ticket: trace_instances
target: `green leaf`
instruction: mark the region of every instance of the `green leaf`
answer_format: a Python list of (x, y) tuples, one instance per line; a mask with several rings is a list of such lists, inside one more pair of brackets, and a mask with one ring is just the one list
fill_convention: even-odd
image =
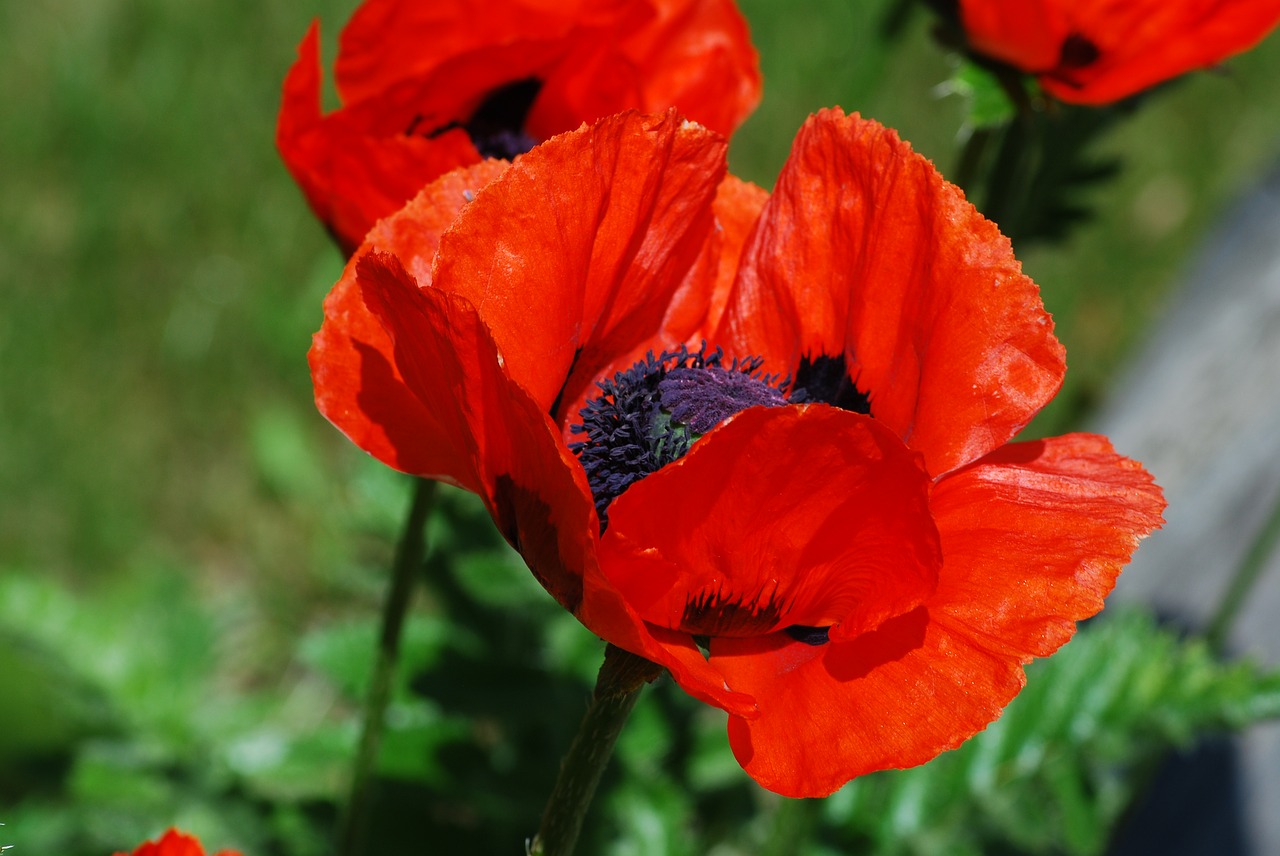
[(965, 125), (970, 129), (988, 128), (1003, 125), (1012, 120), (1016, 112), (1015, 106), (997, 76), (991, 71), (966, 58), (961, 59), (952, 77), (942, 85), (942, 94), (954, 94), (964, 99), (967, 106)]

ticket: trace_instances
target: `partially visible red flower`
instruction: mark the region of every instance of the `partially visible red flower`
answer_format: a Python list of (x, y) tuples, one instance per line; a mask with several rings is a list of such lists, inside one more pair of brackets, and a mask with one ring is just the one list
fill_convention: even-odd
[(1037, 76), (1044, 90), (1063, 101), (1085, 104), (1102, 104), (1117, 101), (1187, 72), (1210, 67), (1255, 45), (1280, 22), (1280, 0), (958, 0), (961, 22), (973, 50)]
[[(206, 856), (199, 839), (170, 828), (162, 837), (155, 841), (144, 842), (133, 852), (132, 856)], [(241, 856), (237, 851), (225, 850), (211, 856)], [(114, 856), (130, 856), (119, 852)]]
[(1101, 603), (1140, 538), (1160, 524), (1164, 500), (1142, 467), (1115, 454), (1104, 438), (1080, 434), (1029, 443), (1007, 442), (1058, 391), (1064, 358), (1033, 282), (1022, 273), (1006, 239), (892, 131), (858, 117), (825, 110), (804, 124), (772, 195), (724, 174), (724, 139), (674, 116), (618, 115), (545, 143), (510, 165), (492, 162), (450, 173), (373, 229), (330, 295), (310, 356), (319, 409), (361, 447), (397, 469), (458, 484), (482, 497), (503, 533), (552, 595), (607, 641), (663, 665), (691, 695), (728, 710), (732, 750), (749, 774), (767, 788), (791, 796), (819, 796), (868, 771), (921, 764), (985, 727), (1024, 684), (1023, 664), (1054, 652)]
[(322, 116), (318, 23), (312, 25), (287, 76), (276, 141), (288, 167), (316, 213), (349, 254), (378, 219), (395, 211), (430, 181), (452, 169), (489, 157), (512, 158), (541, 140), (626, 108), (657, 112), (674, 106), (690, 119), (728, 135), (759, 102), (761, 80), (745, 21), (730, 0), (365, 0), (342, 32), (335, 75), (342, 108)]

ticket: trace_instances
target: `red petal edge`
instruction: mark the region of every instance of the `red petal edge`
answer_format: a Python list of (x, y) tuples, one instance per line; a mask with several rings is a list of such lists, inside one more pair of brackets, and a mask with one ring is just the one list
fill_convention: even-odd
[(767, 788), (789, 796), (822, 796), (864, 772), (918, 765), (963, 742), (994, 719), (1024, 684), (1023, 665), (1033, 657), (1051, 654), (1074, 633), (1075, 623), (1096, 613), (1140, 539), (1162, 524), (1163, 495), (1140, 465), (1116, 455), (1103, 437), (1071, 435), (1039, 442), (1011, 444), (937, 483), (931, 504), (941, 537), (944, 561), (936, 594), (922, 607), (851, 641), (812, 648), (779, 635), (753, 640), (712, 640), (711, 660), (733, 688), (767, 701), (753, 720), (731, 717), (728, 732), (735, 755), (750, 775)]

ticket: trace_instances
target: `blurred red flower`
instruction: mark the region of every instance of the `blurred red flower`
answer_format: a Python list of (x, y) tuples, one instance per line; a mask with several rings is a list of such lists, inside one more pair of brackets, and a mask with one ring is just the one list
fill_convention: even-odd
[(728, 135), (759, 102), (761, 83), (757, 60), (744, 20), (732, 0), (453, 0), (427, 3), (410, 0), (365, 0), (342, 31), (335, 76), (343, 107), (322, 115), (318, 22), (312, 25), (287, 76), (277, 130), (277, 147), (315, 212), (349, 254), (378, 219), (395, 211), (430, 181), (452, 169), (490, 157), (511, 158), (540, 141), (606, 115), (632, 108), (656, 112), (674, 106), (690, 119)]
[(617, 115), (539, 146), (512, 165), (492, 161), (448, 174), (371, 232), (330, 295), (310, 356), (318, 408), (357, 444), (392, 467), (459, 485), (482, 496), (500, 529), (550, 593), (597, 635), (666, 667), (686, 691), (729, 712), (730, 744), (746, 771), (765, 787), (790, 796), (821, 796), (869, 770), (920, 764), (984, 728), (1024, 684), (1023, 664), (1052, 652), (1073, 635), (1075, 622), (1096, 613), (1139, 539), (1161, 523), (1162, 494), (1138, 464), (1118, 456), (1102, 437), (1080, 434), (1027, 443), (1006, 442), (1058, 391), (1064, 357), (1034, 283), (1022, 273), (1007, 240), (890, 129), (829, 110), (804, 124), (772, 195), (725, 174), (723, 138), (674, 116)]
[(1044, 90), (1063, 101), (1086, 104), (1102, 104), (1116, 101), (1192, 70), (1210, 67), (1257, 44), (1280, 20), (1280, 0), (958, 0), (961, 21), (972, 49), (1037, 76)]
[[(204, 850), (198, 839), (180, 832), (175, 829), (170, 829), (159, 839), (153, 842), (149, 841), (142, 844), (133, 852), (132, 856), (205, 856)], [(215, 856), (240, 856), (239, 852), (228, 850), (218, 852)], [(118, 853), (114, 856), (128, 856), (128, 854)]]

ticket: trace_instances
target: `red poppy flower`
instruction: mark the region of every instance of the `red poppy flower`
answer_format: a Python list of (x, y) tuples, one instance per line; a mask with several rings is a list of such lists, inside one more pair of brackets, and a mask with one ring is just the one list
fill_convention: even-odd
[(318, 23), (312, 25), (287, 76), (276, 141), (288, 167), (317, 214), (349, 254), (378, 219), (396, 210), (431, 180), (452, 169), (490, 157), (510, 158), (546, 138), (626, 108), (657, 112), (672, 106), (704, 125), (728, 135), (760, 100), (760, 74), (745, 22), (732, 0), (450, 0), (427, 3), (404, 0), (365, 0), (342, 32), (335, 76), (343, 108), (322, 116)]
[(677, 118), (621, 114), (547, 142), (511, 165), (489, 163), (448, 174), (372, 231), (331, 294), (310, 355), (319, 409), (357, 444), (391, 466), (474, 490), (543, 585), (596, 634), (666, 667), (686, 692), (728, 711), (732, 751), (757, 782), (784, 795), (822, 796), (865, 771), (920, 764), (984, 728), (1023, 685), (1023, 664), (1056, 650), (1101, 603), (1139, 539), (1160, 524), (1163, 498), (1146, 473), (1095, 435), (1074, 435), (1030, 443), (1006, 442), (1056, 393), (1064, 372), (1063, 354), (1033, 282), (1023, 275), (1006, 239), (894, 133), (871, 121), (827, 110), (804, 124), (772, 195), (724, 175), (723, 138)]
[(1192, 70), (1210, 67), (1257, 44), (1280, 20), (1279, 0), (958, 0), (962, 25), (974, 50), (1038, 76), (1043, 89), (1063, 101), (1086, 104), (1114, 102)]
[[(198, 839), (180, 832), (175, 829), (170, 829), (159, 839), (153, 842), (149, 841), (142, 844), (133, 852), (132, 856), (205, 856), (204, 850)], [(236, 851), (224, 850), (214, 856), (241, 856)], [(128, 856), (123, 853), (117, 853), (116, 856)]]

